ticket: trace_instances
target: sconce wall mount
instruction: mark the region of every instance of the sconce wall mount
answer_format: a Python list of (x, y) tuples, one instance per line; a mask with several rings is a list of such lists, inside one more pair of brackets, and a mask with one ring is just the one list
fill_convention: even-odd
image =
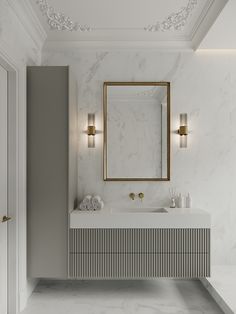
[(188, 131), (187, 114), (185, 113), (181, 113), (180, 116), (180, 126), (178, 130), (178, 134), (180, 135), (180, 148), (187, 148), (187, 141)]
[(180, 126), (178, 132), (180, 136), (187, 136), (188, 134), (188, 127), (186, 126)]
[(95, 136), (96, 134), (96, 130), (95, 126), (93, 126), (89, 125), (87, 131), (88, 136)]
[(95, 148), (95, 137), (96, 133), (95, 120), (95, 114), (89, 113), (88, 116), (88, 125), (87, 129), (88, 141), (88, 148)]

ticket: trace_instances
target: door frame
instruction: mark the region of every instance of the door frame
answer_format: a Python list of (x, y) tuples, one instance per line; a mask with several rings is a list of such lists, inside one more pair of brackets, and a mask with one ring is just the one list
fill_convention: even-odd
[(20, 206), (20, 195), (24, 192), (20, 189), (19, 172), (19, 143), (22, 139), (18, 136), (19, 132), (19, 114), (18, 109), (19, 95), (18, 91), (19, 79), (19, 70), (14, 63), (5, 52), (0, 49), (0, 65), (7, 71), (8, 81), (8, 133), (7, 135), (8, 147), (8, 210), (7, 215), (12, 216), (12, 221), (8, 223), (7, 238), (8, 243), (7, 244), (8, 250), (7, 257), (8, 275), (7, 273), (8, 287), (8, 314), (17, 314), (19, 310), (19, 246), (18, 242), (19, 236), (19, 220), (18, 218)]

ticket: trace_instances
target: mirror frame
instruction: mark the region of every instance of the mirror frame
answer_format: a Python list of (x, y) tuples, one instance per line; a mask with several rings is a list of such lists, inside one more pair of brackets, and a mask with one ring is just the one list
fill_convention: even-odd
[[(103, 122), (104, 126), (103, 149), (103, 180), (106, 181), (170, 181), (170, 155), (171, 139), (171, 135), (170, 130), (171, 132), (170, 109), (170, 82), (160, 81), (162, 82), (104, 82), (103, 87)], [(108, 155), (107, 130), (107, 90), (109, 86), (163, 86), (167, 87), (167, 177), (165, 178), (118, 178), (108, 177), (107, 170), (108, 158), (107, 153)]]

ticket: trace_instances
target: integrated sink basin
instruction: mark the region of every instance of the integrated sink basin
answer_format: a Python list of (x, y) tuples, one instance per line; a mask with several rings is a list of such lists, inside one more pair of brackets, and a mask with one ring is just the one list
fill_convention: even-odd
[(165, 208), (115, 208), (110, 210), (112, 214), (121, 213), (129, 213), (127, 214), (134, 213), (152, 213), (168, 213), (168, 210)]
[(73, 210), (69, 215), (69, 220), (70, 228), (77, 228), (88, 229), (99, 228), (103, 229), (122, 228), (174, 228), (210, 228), (210, 216), (205, 210), (190, 208), (163, 208), (159, 207), (129, 208), (113, 207), (111, 208), (105, 208), (99, 211), (87, 211)]

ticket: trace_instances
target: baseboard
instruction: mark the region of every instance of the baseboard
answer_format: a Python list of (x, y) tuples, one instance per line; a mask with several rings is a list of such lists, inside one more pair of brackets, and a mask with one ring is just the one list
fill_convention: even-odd
[(206, 289), (215, 301), (225, 314), (234, 314), (234, 312), (224, 300), (214, 287), (211, 284), (207, 279), (208, 278), (201, 278), (200, 281), (202, 284)]
[(38, 279), (28, 279), (26, 287), (21, 293), (20, 291), (19, 302), (19, 308), (20, 312), (23, 311), (27, 304), (27, 302), (29, 298), (34, 290), (39, 281)]

